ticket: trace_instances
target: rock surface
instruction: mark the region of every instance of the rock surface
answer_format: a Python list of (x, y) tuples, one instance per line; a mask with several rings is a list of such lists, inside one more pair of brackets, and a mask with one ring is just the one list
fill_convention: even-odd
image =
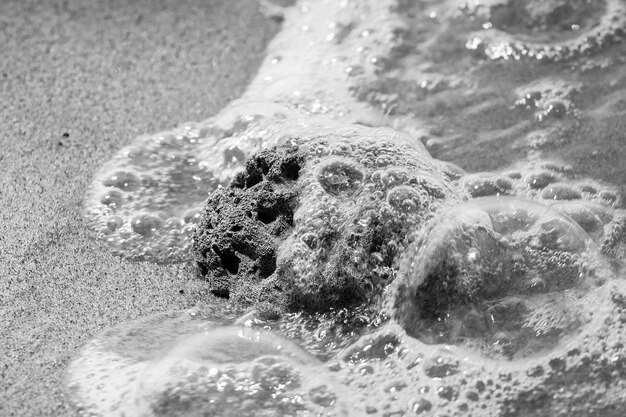
[(276, 251), (281, 239), (285, 238), (293, 227), (293, 215), (298, 195), (296, 184), (303, 158), (293, 147), (292, 149), (263, 151), (253, 157), (247, 162), (245, 171), (238, 174), (229, 187), (217, 190), (208, 201), (198, 225), (194, 243), (195, 256), (201, 272), (210, 280), (213, 294), (228, 298), (233, 291), (241, 301), (256, 301), (259, 297), (260, 287), (256, 285), (274, 274), (276, 267)]

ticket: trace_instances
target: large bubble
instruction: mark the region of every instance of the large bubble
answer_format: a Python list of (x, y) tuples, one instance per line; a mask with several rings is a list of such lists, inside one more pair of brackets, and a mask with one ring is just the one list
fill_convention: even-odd
[(576, 332), (589, 321), (590, 310), (582, 301), (590, 288), (604, 284), (599, 271), (606, 267), (600, 260), (599, 253), (591, 238), (578, 224), (550, 207), (509, 197), (490, 197), (473, 200), (442, 213), (425, 232), (425, 237), (419, 240), (406, 254), (399, 272), (400, 290), (396, 304), (398, 319), (409, 334), (429, 344), (442, 343), (461, 344), (484, 351), (487, 356), (511, 358), (530, 355), (552, 347), (563, 338)]
[(359, 415), (357, 407), (347, 405), (346, 395), (329, 374), (320, 369), (321, 363), (288, 340), (264, 330), (241, 325), (232, 325), (232, 319), (209, 316), (197, 313), (175, 312), (156, 316), (109, 330), (88, 344), (70, 368), (69, 379), (70, 390), (80, 408), (88, 415), (99, 416), (340, 416)]

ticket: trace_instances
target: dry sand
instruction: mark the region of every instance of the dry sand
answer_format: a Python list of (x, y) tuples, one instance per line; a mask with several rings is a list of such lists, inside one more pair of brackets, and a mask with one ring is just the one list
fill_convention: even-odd
[(45, 1), (1, 0), (0, 9), (0, 271), (0, 416), (72, 416), (78, 414), (64, 394), (64, 375), (68, 362), (89, 339), (111, 325), (155, 312), (190, 307), (199, 302), (211, 302), (204, 282), (196, 277), (192, 267), (129, 262), (110, 254), (105, 243), (94, 238), (86, 227), (81, 212), (85, 191), (98, 167), (137, 135), (165, 130), (187, 120), (201, 120), (212, 115), (240, 93), (258, 68), (268, 41), (279, 27), (262, 16), (253, 0), (53, 0)]

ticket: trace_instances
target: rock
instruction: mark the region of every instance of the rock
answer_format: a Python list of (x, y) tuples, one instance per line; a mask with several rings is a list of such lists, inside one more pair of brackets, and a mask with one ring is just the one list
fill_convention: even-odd
[(431, 158), (418, 141), (389, 129), (376, 129), (360, 126), (340, 127), (300, 126), (290, 134), (283, 134), (275, 147), (253, 156), (229, 187), (217, 191), (209, 197), (197, 228), (194, 246), (195, 258), (202, 274), (208, 278), (213, 292), (272, 314), (287, 310), (320, 311), (363, 303), (378, 295), (394, 277), (396, 257), (407, 244), (411, 234), (449, 200), (456, 201), (464, 194), (441, 169), (441, 164)]
[(293, 215), (297, 199), (296, 183), (302, 162), (302, 157), (295, 148), (259, 152), (246, 163), (245, 171), (238, 174), (229, 187), (220, 189), (213, 193), (206, 205), (196, 230), (194, 245), (195, 258), (200, 268), (201, 273), (209, 279), (213, 294), (228, 298), (233, 290), (240, 301), (256, 301), (259, 297), (260, 288), (256, 283), (261, 282), (271, 276), (276, 271), (276, 251), (280, 240), (285, 238), (293, 227)]

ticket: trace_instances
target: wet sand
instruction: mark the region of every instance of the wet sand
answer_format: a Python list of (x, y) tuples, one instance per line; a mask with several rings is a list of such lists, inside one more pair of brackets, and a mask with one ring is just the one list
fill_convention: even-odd
[(240, 94), (256, 71), (268, 42), (279, 27), (261, 15), (255, 2), (247, 0), (136, 0), (132, 1), (60, 0), (46, 2), (11, 0), (0, 2), (0, 216), (0, 416), (69, 416), (78, 415), (64, 394), (64, 373), (69, 360), (90, 339), (107, 327), (155, 312), (187, 307), (212, 301), (205, 284), (190, 266), (128, 262), (110, 254), (106, 244), (94, 238), (86, 227), (81, 212), (85, 191), (99, 166), (138, 135), (169, 129), (184, 121), (206, 119)]

